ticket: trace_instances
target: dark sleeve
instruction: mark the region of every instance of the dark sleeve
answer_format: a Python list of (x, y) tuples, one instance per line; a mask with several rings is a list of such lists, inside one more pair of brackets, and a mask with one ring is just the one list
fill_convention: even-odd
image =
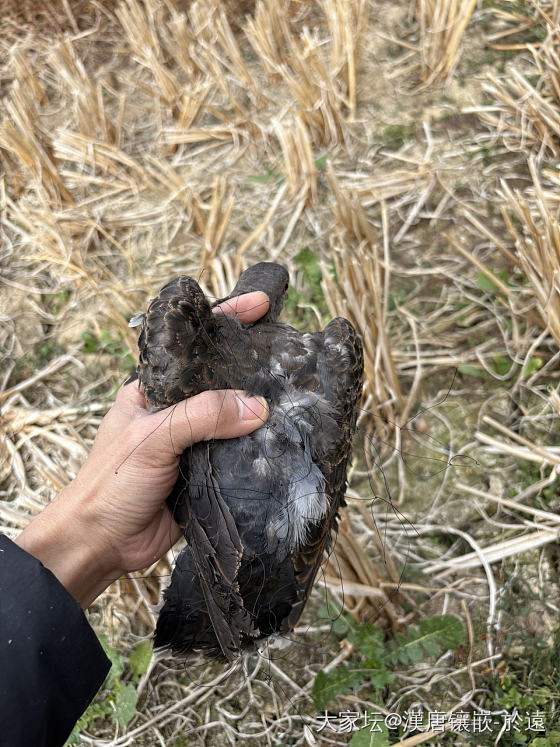
[(4, 536), (0, 534), (0, 743), (16, 747), (57, 747), (64, 744), (74, 726), (103, 682), (110, 668), (110, 663), (78, 603), (65, 589), (53, 574), (36, 559)]

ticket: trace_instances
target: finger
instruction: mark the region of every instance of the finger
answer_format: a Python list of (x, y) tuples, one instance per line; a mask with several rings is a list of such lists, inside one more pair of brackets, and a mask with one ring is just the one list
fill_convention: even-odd
[[(183, 529), (176, 523), (168, 506), (164, 505), (159, 521), (157, 532), (154, 538), (154, 543), (159, 549), (162, 555), (170, 549), (183, 535)], [(141, 569), (132, 569), (136, 571)], [(158, 551), (158, 556), (161, 554)]]
[(104, 419), (105, 428), (110, 427), (117, 430), (123, 428), (130, 422), (138, 417), (146, 414), (146, 402), (144, 394), (137, 381), (134, 380), (129, 383), (128, 381), (123, 384), (118, 391), (115, 402)]
[(236, 316), (242, 323), (250, 323), (256, 321), (267, 313), (269, 309), (269, 298), (263, 291), (256, 291), (231, 298), (225, 301), (213, 308), (213, 312), (221, 312), (227, 314)]
[(137, 374), (131, 377), (118, 389), (115, 404), (121, 410), (133, 410), (139, 407), (146, 410), (146, 402), (143, 390), (138, 381)]
[(265, 423), (269, 414), (267, 404), (263, 397), (254, 397), (240, 390), (219, 390), (217, 391), (207, 391), (186, 400), (149, 417), (166, 422), (166, 427), (156, 429), (153, 434), (162, 441), (161, 446), (167, 448), (171, 436), (174, 453), (179, 454), (187, 447), (199, 441), (239, 437), (250, 433)]

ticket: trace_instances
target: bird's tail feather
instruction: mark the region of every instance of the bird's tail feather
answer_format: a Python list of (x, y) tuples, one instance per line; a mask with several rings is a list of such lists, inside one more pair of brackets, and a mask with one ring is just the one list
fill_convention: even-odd
[[(228, 590), (222, 581), (222, 603), (229, 607), (227, 618), (217, 601), (217, 587), (208, 588), (207, 579), (197, 569), (195, 560), (190, 548), (186, 547), (178, 557), (170, 585), (164, 593), (164, 605), (159, 615), (154, 638), (154, 647), (170, 649), (176, 654), (187, 654), (194, 650), (203, 649), (210, 655), (223, 655), (230, 661), (235, 659), (241, 646), (241, 639), (255, 634), (251, 627), (247, 613), (236, 600), (237, 595), (232, 588)], [(229, 606), (225, 599), (229, 597)]]

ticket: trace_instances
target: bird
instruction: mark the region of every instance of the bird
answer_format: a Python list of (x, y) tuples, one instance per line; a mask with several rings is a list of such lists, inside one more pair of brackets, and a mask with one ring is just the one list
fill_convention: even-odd
[[(179, 477), (166, 501), (187, 542), (177, 558), (155, 628), (154, 647), (181, 657), (200, 652), (230, 661), (268, 637), (290, 634), (300, 618), (325, 554), (332, 546), (347, 484), (347, 465), (351, 455), (363, 382), (363, 352), (361, 338), (348, 320), (334, 317), (320, 332), (301, 332), (279, 319), (289, 285), (289, 274), (281, 264), (261, 261), (242, 272), (230, 295), (211, 303), (193, 277), (185, 275), (172, 279), (130, 324), (140, 326), (137, 376), (150, 410), (163, 409), (206, 390), (239, 389), (266, 398), (270, 414), (265, 424), (245, 437), (196, 443), (179, 457)], [(258, 290), (266, 292), (271, 306), (259, 321), (246, 325), (236, 317), (212, 308), (245, 293)]]

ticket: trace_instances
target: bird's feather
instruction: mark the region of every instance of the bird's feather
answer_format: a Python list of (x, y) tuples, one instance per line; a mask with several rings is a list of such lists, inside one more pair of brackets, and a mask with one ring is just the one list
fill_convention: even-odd
[(272, 263), (261, 263), (244, 272), (228, 299), (253, 290), (263, 290), (270, 298), (270, 310), (260, 322), (245, 326), (234, 316), (214, 312), (195, 281), (183, 276), (168, 283), (151, 303), (142, 321), (138, 374), (149, 403), (156, 410), (208, 389), (240, 388), (267, 398), (270, 417), (264, 426), (245, 437), (193, 445), (181, 457), (181, 475), (167, 503), (184, 531), (188, 546), (179, 557), (157, 626), (155, 643), (182, 654), (198, 647), (231, 658), (257, 637), (290, 631), (299, 619), (336, 525), (339, 508), (344, 505), (347, 463), (350, 455), (363, 376), (363, 359), (360, 338), (347, 320), (335, 319), (321, 332), (305, 334), (277, 321), (287, 286), (287, 271)]

